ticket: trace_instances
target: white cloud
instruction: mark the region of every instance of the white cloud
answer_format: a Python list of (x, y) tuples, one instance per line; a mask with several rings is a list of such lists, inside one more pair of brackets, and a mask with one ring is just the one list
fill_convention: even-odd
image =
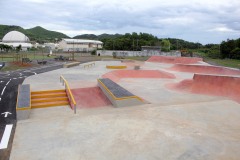
[[(240, 10), (239, 8), (240, 4), (239, 0), (168, 0), (121, 0), (123, 1), (115, 0), (68, 0), (64, 1), (60, 0), (21, 0), (21, 4), (16, 0), (9, 0), (7, 1), (0, 1), (1, 7), (0, 13), (1, 15), (0, 24), (7, 24), (18, 25), (29, 28), (36, 26), (41, 26), (47, 29), (61, 31), (70, 36), (74, 36), (80, 34), (87, 34), (91, 33), (95, 34), (108, 33), (144, 32), (150, 33), (160, 37), (168, 37), (181, 38), (187, 40), (198, 41), (202, 43), (217, 43), (225, 39), (239, 36), (240, 26)], [(221, 36), (216, 36), (217, 34), (221, 34)], [(17, 3), (19, 5), (11, 5)], [(11, 10), (15, 12), (8, 12)]]

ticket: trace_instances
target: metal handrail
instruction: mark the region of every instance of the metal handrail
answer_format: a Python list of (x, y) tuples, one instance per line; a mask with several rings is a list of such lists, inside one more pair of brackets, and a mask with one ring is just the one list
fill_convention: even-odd
[(67, 90), (69, 94), (67, 94), (69, 101), (70, 99), (70, 104), (71, 108), (72, 108), (71, 104), (75, 105), (73, 106), (74, 108), (74, 112), (76, 115), (76, 102), (73, 96), (67, 81), (66, 80), (63, 76), (60, 76), (60, 81), (64, 86), (65, 84), (65, 90)]

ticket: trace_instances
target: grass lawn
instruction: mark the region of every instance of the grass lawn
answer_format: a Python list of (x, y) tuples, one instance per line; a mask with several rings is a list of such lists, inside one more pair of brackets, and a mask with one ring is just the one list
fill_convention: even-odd
[(210, 64), (215, 65), (227, 67), (236, 68), (240, 69), (240, 60), (232, 59), (218, 59), (204, 58), (204, 61)]
[(126, 59), (128, 59), (140, 61), (145, 61), (149, 59), (151, 57), (147, 56), (143, 56), (145, 57), (139, 56), (134, 57), (136, 56), (132, 57), (126, 57)]

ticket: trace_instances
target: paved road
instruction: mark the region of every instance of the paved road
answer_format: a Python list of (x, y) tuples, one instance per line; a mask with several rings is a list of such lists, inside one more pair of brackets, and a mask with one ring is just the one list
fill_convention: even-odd
[(26, 77), (37, 74), (57, 69), (62, 68), (62, 66), (63, 62), (52, 62), (51, 64), (31, 68), (25, 69), (9, 72), (0, 72), (0, 160), (8, 160), (10, 155), (13, 138), (15, 132), (16, 124), (16, 105), (17, 95), (18, 85), (22, 83)]

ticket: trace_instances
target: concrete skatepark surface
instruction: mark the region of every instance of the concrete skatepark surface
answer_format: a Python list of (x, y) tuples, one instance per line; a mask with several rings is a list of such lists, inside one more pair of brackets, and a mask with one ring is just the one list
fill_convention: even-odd
[[(63, 75), (67, 80), (78, 102), (77, 115), (67, 106), (39, 109), (31, 109), (30, 119), (18, 122), (15, 135), (10, 159), (13, 160), (29, 159), (33, 160), (42, 159), (69, 159), (73, 160), (86, 159), (155, 159), (224, 159), (239, 159), (240, 155), (238, 151), (240, 147), (240, 106), (239, 102), (226, 95), (221, 95), (190, 92), (189, 85), (196, 85), (195, 90), (200, 90), (204, 91), (210, 87), (216, 88), (227, 87), (233, 84), (232, 88), (238, 87), (239, 77), (235, 75), (236, 82), (230, 79), (222, 82), (220, 77), (219, 83), (213, 84), (218, 80), (209, 78), (205, 81), (209, 75), (201, 75), (194, 79), (194, 73), (190, 72), (179, 72), (175, 70), (168, 70), (175, 65), (173, 64), (145, 62), (141, 67), (141, 71), (148, 70), (163, 72), (174, 75), (176, 78), (148, 77), (131, 77), (127, 76), (119, 79), (117, 83), (132, 93), (145, 99), (149, 104), (127, 107), (115, 108), (105, 101), (98, 89), (96, 79), (113, 71), (106, 68), (106, 65), (121, 65), (120, 61), (98, 61), (92, 68), (84, 69), (83, 64), (72, 68), (65, 68), (29, 77), (23, 83), (31, 85), (32, 90), (60, 89), (64, 88), (59, 81), (60, 75)], [(229, 88), (228, 95), (237, 93)], [(97, 102), (89, 102), (92, 97)], [(126, 70), (116, 70), (121, 71), (134, 72)], [(196, 84), (192, 83), (196, 80)]]

